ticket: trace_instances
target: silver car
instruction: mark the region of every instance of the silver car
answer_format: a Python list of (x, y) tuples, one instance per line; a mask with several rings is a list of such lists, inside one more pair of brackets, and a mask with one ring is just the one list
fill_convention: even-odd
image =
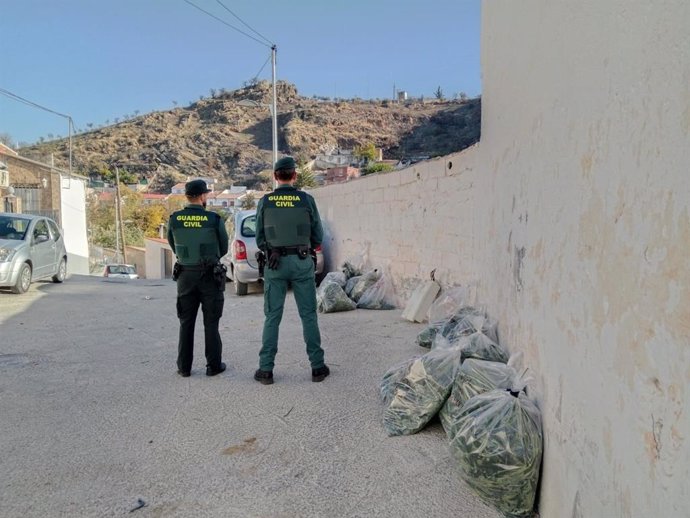
[[(235, 293), (240, 296), (246, 295), (248, 291), (248, 284), (262, 281), (259, 275), (258, 263), (255, 256), (258, 249), (256, 242), (256, 209), (237, 211), (227, 222), (230, 241), (229, 252), (220, 260), (227, 268), (227, 278), (233, 282)], [(317, 279), (323, 271), (323, 256), (321, 246), (316, 249), (317, 260), (316, 271)]]
[(27, 291), (32, 281), (49, 278), (58, 283), (63, 282), (66, 276), (67, 255), (62, 234), (56, 222), (47, 217), (24, 214), (0, 213), (0, 287), (9, 287), (13, 293), (23, 293)]

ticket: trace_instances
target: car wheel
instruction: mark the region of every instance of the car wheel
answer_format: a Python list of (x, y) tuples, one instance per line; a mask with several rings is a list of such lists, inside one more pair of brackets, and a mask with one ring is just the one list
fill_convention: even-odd
[(17, 280), (14, 286), (11, 287), (11, 291), (16, 294), (25, 293), (29, 288), (31, 283), (32, 271), (30, 265), (24, 262), (21, 267)]
[(62, 258), (58, 267), (57, 273), (52, 277), (52, 281), (55, 283), (61, 283), (65, 280), (66, 274), (66, 262), (65, 258)]
[(239, 296), (243, 296), (247, 295), (248, 289), (248, 285), (249, 284), (240, 282), (236, 277), (233, 282), (235, 294)]

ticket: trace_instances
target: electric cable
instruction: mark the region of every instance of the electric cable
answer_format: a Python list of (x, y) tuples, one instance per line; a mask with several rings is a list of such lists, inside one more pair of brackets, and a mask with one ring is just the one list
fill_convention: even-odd
[(240, 33), (255, 41), (260, 44), (266, 46), (270, 48), (272, 46), (252, 36), (232, 25), (220, 18), (207, 11), (193, 3), (189, 0), (183, 0), (188, 4), (192, 6), (227, 26)]
[(249, 25), (245, 22), (237, 15), (231, 10), (220, 0), (216, 0), (219, 4), (233, 16), (249, 29), (257, 35), (262, 38), (271, 45), (274, 45), (274, 43), (254, 29)]

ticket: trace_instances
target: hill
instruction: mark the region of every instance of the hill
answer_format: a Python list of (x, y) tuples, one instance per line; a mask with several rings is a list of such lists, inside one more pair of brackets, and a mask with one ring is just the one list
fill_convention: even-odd
[[(149, 181), (151, 191), (167, 192), (171, 185), (190, 176), (207, 176), (219, 179), (221, 186), (237, 183), (254, 184), (257, 174), (271, 165), (271, 116), (268, 108), (271, 98), (271, 84), (264, 81), (238, 90), (220, 93), (187, 106), (138, 116), (100, 129), (80, 133), (73, 137), (73, 169), (79, 173), (92, 176), (116, 166)], [(383, 149), (385, 159), (398, 159), (413, 155), (437, 156), (459, 151), (479, 140), (481, 100), (451, 101), (408, 101), (400, 103), (389, 101), (341, 100), (335, 101), (301, 97), (292, 83), (278, 82), (278, 114), (279, 151), (306, 160), (321, 152), (338, 148), (349, 149), (370, 142)], [(19, 149), (20, 154), (32, 158), (44, 157), (52, 153), (57, 166), (66, 167), (68, 163), (68, 139), (61, 139)], [(250, 100), (267, 106), (247, 107), (239, 103), (243, 100)]]

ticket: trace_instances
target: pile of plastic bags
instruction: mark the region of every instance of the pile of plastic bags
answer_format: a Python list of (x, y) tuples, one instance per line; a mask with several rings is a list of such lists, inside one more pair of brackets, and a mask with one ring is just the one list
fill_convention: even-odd
[(463, 479), (485, 500), (509, 516), (529, 516), (532, 512), (536, 495), (543, 444), (540, 411), (526, 393), (527, 378), (519, 375), (521, 357), (519, 353), (510, 358), (507, 350), (499, 341), (496, 321), (490, 318), (486, 311), (469, 302), (466, 291), (461, 288), (446, 291), (433, 303), (429, 312), (429, 326), (417, 336), (417, 344), (431, 349), (428, 353), (411, 359), (391, 369), (384, 375), (380, 391), (384, 404), (383, 425), (390, 436), (414, 434), (438, 415), (449, 439), (450, 447)]
[(322, 281), (317, 292), (317, 306), (320, 312), (324, 313), (353, 310), (357, 308), (383, 310), (395, 309), (397, 305), (397, 299), (390, 275), (385, 271), (367, 268), (365, 259), (351, 259), (344, 263), (341, 272), (329, 272)]

